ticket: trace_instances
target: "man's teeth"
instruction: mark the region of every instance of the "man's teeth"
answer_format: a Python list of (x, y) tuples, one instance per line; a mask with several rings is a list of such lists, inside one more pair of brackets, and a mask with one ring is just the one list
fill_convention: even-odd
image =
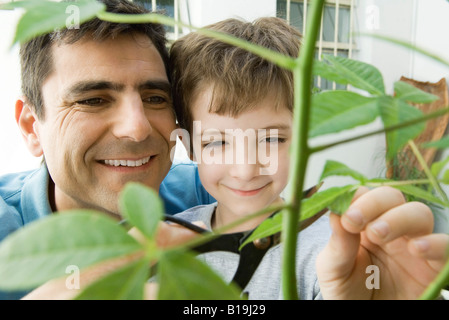
[(135, 167), (141, 166), (149, 162), (149, 161), (151, 157), (145, 157), (147, 158), (140, 159), (136, 161), (130, 160), (104, 160), (104, 163), (107, 165), (115, 166), (116, 167), (120, 166)]

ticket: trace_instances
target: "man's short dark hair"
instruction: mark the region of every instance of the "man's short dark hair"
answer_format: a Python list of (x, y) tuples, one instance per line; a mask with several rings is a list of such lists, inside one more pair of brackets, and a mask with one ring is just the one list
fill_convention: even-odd
[[(72, 44), (88, 36), (92, 37), (93, 40), (100, 42), (107, 39), (112, 39), (123, 34), (133, 34), (138, 33), (146, 35), (153, 43), (161, 56), (166, 68), (167, 75), (169, 78), (168, 61), (168, 54), (166, 44), (166, 32), (163, 25), (151, 23), (138, 24), (118, 23), (112, 23), (95, 18), (80, 25), (79, 29), (63, 29), (39, 36), (23, 44), (20, 49), (20, 54), (22, 85), (22, 93), (26, 98), (28, 104), (35, 110), (37, 117), (43, 120), (45, 116), (42, 93), (42, 86), (44, 82), (53, 70), (52, 46), (55, 44)], [(141, 14), (150, 12), (141, 5), (125, 0), (97, 0), (105, 4), (107, 12), (125, 14)]]

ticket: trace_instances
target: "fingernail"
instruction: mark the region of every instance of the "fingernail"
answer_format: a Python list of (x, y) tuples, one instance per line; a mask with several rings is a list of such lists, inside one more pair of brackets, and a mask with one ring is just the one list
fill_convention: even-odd
[(362, 226), (363, 224), (363, 216), (360, 210), (355, 208), (350, 208), (345, 214), (345, 216), (350, 222), (356, 226)]
[(388, 223), (384, 221), (380, 220), (373, 223), (370, 227), (371, 230), (379, 236), (379, 237), (384, 238), (387, 236), (390, 231)]
[(417, 240), (415, 240), (414, 239), (413, 244), (418, 251), (420, 252), (424, 252), (428, 250), (430, 246), (428, 241), (421, 239)]

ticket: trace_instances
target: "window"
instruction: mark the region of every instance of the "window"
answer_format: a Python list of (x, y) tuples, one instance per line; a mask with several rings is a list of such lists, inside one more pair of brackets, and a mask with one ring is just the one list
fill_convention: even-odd
[[(168, 16), (177, 20), (178, 18), (179, 7), (178, 0), (133, 0), (133, 1), (142, 5), (149, 10), (154, 10), (155, 7), (157, 11), (162, 12)], [(167, 35), (169, 39), (174, 40), (178, 39), (178, 28), (171, 26), (166, 26), (168, 35)]]
[[(352, 28), (353, 0), (328, 0), (325, 5), (320, 33), (317, 40), (317, 47), (316, 56), (319, 57), (323, 54), (329, 54), (351, 58), (354, 47), (352, 39)], [(310, 6), (310, 0), (277, 0), (277, 16), (286, 19), (292, 25), (296, 27), (303, 33), (306, 27), (306, 23), (307, 11)], [(345, 89), (345, 86), (330, 82), (325, 79), (315, 78), (315, 86), (321, 89)]]

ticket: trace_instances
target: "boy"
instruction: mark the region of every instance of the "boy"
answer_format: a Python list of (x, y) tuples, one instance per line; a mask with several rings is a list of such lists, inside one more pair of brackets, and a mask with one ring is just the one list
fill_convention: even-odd
[[(193, 154), (197, 162), (201, 181), (206, 190), (217, 200), (216, 204), (195, 207), (177, 215), (181, 218), (192, 221), (202, 220), (209, 229), (216, 229), (266, 207), (283, 201), (280, 195), (288, 183), (289, 153), (292, 131), (293, 79), (290, 71), (275, 66), (241, 49), (195, 34), (190, 34), (174, 43), (171, 52), (171, 60), (174, 64), (174, 98), (183, 100), (175, 102), (179, 122), (192, 136)], [(216, 24), (212, 28), (267, 46), (284, 54), (296, 57), (299, 53), (301, 33), (278, 18), (263, 18), (253, 25), (232, 19)], [(325, 245), (329, 237), (328, 218), (323, 218), (300, 233), (298, 263), (305, 273), (298, 273), (299, 289), (302, 299), (313, 299), (320, 293), (317, 284), (314, 263), (317, 254)], [(280, 245), (267, 252), (260, 266), (245, 289), (250, 299), (281, 299), (280, 284)], [(206, 261), (230, 282), (240, 258), (234, 253), (214, 252), (202, 255)], [(227, 232), (235, 232), (253, 229), (273, 213), (269, 213), (237, 226)], [(264, 162), (264, 156), (270, 160)], [(183, 92), (182, 97), (177, 89)], [(244, 157), (238, 161), (239, 155)]]
[[(276, 66), (247, 51), (192, 32), (174, 43), (170, 55), (175, 108), (180, 126), (188, 131), (192, 138), (193, 156), (198, 163), (200, 178), (207, 191), (217, 200), (216, 204), (195, 207), (179, 214), (178, 217), (192, 221), (203, 221), (209, 229), (215, 229), (228, 224), (248, 214), (283, 201), (280, 195), (287, 184), (289, 163), (288, 151), (292, 133), (293, 81), (292, 72)], [(438, 259), (440, 264), (445, 258), (440, 249), (448, 243), (448, 236), (432, 237), (433, 220), (429, 208), (419, 203), (406, 204), (400, 192), (389, 188), (381, 188), (370, 191), (359, 190), (350, 209), (341, 217), (330, 215), (331, 237), (328, 217), (323, 217), (300, 233), (298, 238), (297, 275), (300, 299), (367, 299), (416, 298), (435, 276), (438, 268), (424, 259)], [(262, 18), (253, 23), (247, 23), (232, 19), (217, 23), (207, 28), (229, 34), (293, 57), (299, 56), (301, 34), (279, 18)], [(282, 299), (280, 275), (281, 246), (277, 245), (268, 251), (244, 291), (250, 299)], [(230, 282), (240, 259), (238, 255), (226, 252), (212, 252), (202, 255), (203, 260)], [(367, 289), (365, 268), (373, 263), (381, 267), (381, 290), (374, 291)], [(253, 229), (272, 212), (227, 231), (234, 232)], [(411, 258), (424, 267), (412, 271)], [(417, 214), (413, 217), (405, 215), (412, 212)], [(398, 258), (397, 252), (407, 252)]]

